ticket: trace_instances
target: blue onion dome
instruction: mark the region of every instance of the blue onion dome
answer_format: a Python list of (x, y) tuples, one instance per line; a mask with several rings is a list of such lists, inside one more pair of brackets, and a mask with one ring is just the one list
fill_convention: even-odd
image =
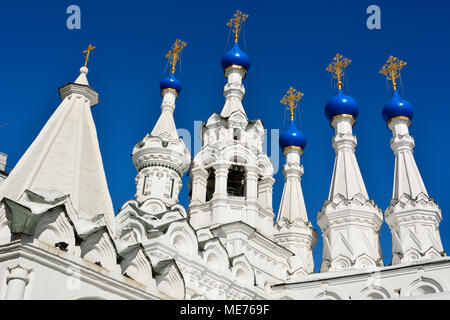
[(236, 42), (233, 47), (232, 49), (227, 52), (226, 52), (221, 61), (222, 68), (225, 70), (227, 68), (233, 65), (237, 65), (240, 66), (246, 70), (244, 71), (248, 71), (250, 66), (250, 60), (247, 54), (240, 49), (237, 42)]
[(306, 137), (305, 136), (301, 131), (296, 128), (295, 123), (292, 119), (288, 130), (282, 133), (279, 139), (279, 143), (282, 149), (293, 146), (298, 147), (304, 149), (307, 143)]
[(170, 76), (163, 79), (160, 83), (160, 87), (161, 91), (162, 91), (166, 89), (172, 89), (176, 91), (179, 94), (182, 88), (181, 82), (177, 79), (176, 79), (172, 73)]
[(412, 105), (407, 101), (401, 98), (397, 90), (394, 90), (391, 100), (387, 103), (385, 105), (382, 111), (383, 119), (388, 122), (393, 118), (400, 117), (405, 117), (411, 120), (414, 114)]
[(325, 107), (325, 113), (327, 117), (330, 121), (336, 116), (344, 114), (351, 115), (356, 119), (359, 112), (359, 108), (357, 103), (355, 99), (350, 96), (344, 94), (342, 89), (339, 89), (337, 95), (329, 99)]

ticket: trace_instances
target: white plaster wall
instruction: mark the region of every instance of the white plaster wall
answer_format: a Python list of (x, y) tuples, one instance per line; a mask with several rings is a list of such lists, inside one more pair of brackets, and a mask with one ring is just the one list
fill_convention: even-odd
[(121, 275), (110, 272), (78, 257), (74, 257), (73, 261), (33, 247), (31, 245), (13, 244), (8, 247), (3, 246), (0, 255), (0, 300), (4, 300), (7, 292), (7, 277), (10, 268), (18, 266), (31, 271), (28, 275), (29, 282), (25, 288), (23, 299), (28, 300), (41, 300), (46, 299), (55, 300), (78, 299), (158, 299), (154, 292), (150, 293), (145, 286)]
[(430, 293), (430, 298), (449, 295), (450, 290), (449, 284), (450, 274), (450, 258), (443, 258), (436, 260), (432, 260), (425, 263), (401, 264), (395, 266), (376, 268), (364, 270), (351, 270), (339, 272), (328, 272), (320, 274), (314, 274), (302, 277), (295, 282), (273, 286), (273, 293), (280, 298), (283, 296), (295, 299), (350, 299), (354, 300), (363, 299), (368, 299), (371, 294), (380, 298), (400, 299), (414, 298), (419, 295), (423, 298), (427, 298), (427, 294)]

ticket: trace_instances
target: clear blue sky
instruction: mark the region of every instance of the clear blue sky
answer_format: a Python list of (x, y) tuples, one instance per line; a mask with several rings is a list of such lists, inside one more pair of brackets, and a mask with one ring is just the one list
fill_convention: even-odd
[[(238, 8), (249, 14), (240, 46), (249, 54), (252, 64), (244, 83), (247, 91), (243, 104), (250, 119), (261, 118), (267, 129), (286, 128), (284, 110), (278, 102), (290, 85), (305, 93), (300, 105), (301, 121), (298, 125), (308, 138), (308, 145), (302, 159), (305, 169), (302, 184), (309, 216), (317, 230), (316, 215), (328, 193), (335, 154), (330, 143), (333, 131), (324, 115), (324, 104), (334, 93), (326, 67), (333, 56), (338, 52), (353, 60), (347, 71), (346, 92), (354, 97), (360, 105), (360, 113), (354, 131), (358, 138), (357, 157), (369, 194), (383, 211), (388, 205), (392, 191), (394, 157), (389, 145), (390, 133), (381, 116), (382, 107), (389, 98), (384, 77), (377, 73), (390, 54), (408, 62), (402, 73), (403, 84), (399, 91), (414, 105), (415, 115), (411, 132), (416, 142), (415, 157), (430, 196), (434, 197), (442, 208), (443, 218), (440, 228), (444, 248), (450, 251), (450, 201), (448, 184), (450, 180), (450, 157), (448, 123), (450, 116), (448, 90), (450, 69), (449, 56), (449, 27), (450, 2), (446, 0), (422, 1), (405, 0), (379, 1), (283, 1), (252, 0), (206, 1), (42, 1), (5, 2), (0, 3), (0, 36), (3, 43), (0, 58), (2, 74), (0, 78), (1, 102), (0, 124), (9, 121), (10, 125), (0, 128), (0, 151), (7, 153), (9, 166), (14, 166), (38, 133), (60, 102), (58, 87), (75, 79), (83, 62), (81, 51), (91, 42), (97, 47), (91, 55), (89, 78), (91, 86), (100, 93), (100, 103), (92, 109), (96, 125), (110, 192), (116, 210), (135, 193), (135, 170), (130, 157), (133, 146), (152, 129), (160, 113), (159, 82), (165, 75), (166, 60), (164, 56), (177, 37), (189, 43), (183, 52), (181, 73), (176, 72), (184, 87), (177, 102), (175, 117), (177, 127), (193, 131), (194, 120), (205, 121), (214, 112), (220, 112), (223, 105), (222, 89), (225, 82), (220, 64), (221, 57), (231, 45), (225, 23)], [(81, 30), (67, 30), (66, 25), (66, 9), (71, 3), (81, 7)], [(381, 30), (367, 30), (366, 25), (366, 9), (371, 3), (381, 7)], [(391, 262), (391, 236), (388, 226), (383, 225), (380, 236), (385, 265)], [(279, 169), (274, 187), (274, 209), (277, 213), (283, 186), (283, 177)], [(314, 251), (316, 270), (320, 267), (322, 249), (321, 235)], [(182, 205), (188, 204), (186, 176), (180, 198)]]

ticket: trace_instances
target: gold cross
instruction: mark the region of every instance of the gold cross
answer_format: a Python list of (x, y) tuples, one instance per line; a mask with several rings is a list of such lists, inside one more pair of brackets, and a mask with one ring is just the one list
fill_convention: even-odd
[(407, 63), (395, 57), (392, 56), (391, 55), (385, 64), (379, 72), (380, 73), (386, 76), (387, 79), (392, 81), (393, 89), (396, 90), (397, 85), (395, 80), (400, 77), (400, 71)]
[(333, 78), (338, 79), (337, 84), (339, 89), (342, 89), (342, 83), (341, 78), (344, 74), (344, 69), (351, 63), (351, 59), (343, 58), (344, 57), (340, 54), (338, 52), (326, 69), (328, 72), (332, 73), (333, 77)]
[(178, 40), (177, 38), (172, 47), (166, 55), (165, 57), (169, 59), (171, 66), (172, 64), (171, 70), (172, 75), (174, 73), (176, 69), (175, 68), (177, 62), (179, 61), (181, 52), (187, 44), (179, 39)]
[(84, 68), (85, 67), (86, 67), (89, 60), (90, 51), (91, 51), (95, 49), (95, 46), (92, 46), (90, 43), (87, 49), (82, 52), (85, 53), (86, 53), (85, 62)]
[(290, 87), (286, 94), (280, 102), (281, 103), (287, 106), (287, 110), (290, 110), (291, 118), (291, 120), (294, 120), (294, 109), (297, 108), (298, 102), (299, 101), (300, 101), (304, 94), (298, 91), (292, 87)]
[(229, 21), (226, 25), (230, 27), (233, 31), (235, 35), (235, 42), (237, 43), (238, 41), (239, 33), (241, 29), (241, 26), (245, 21), (248, 16), (249, 15), (242, 12), (239, 10), (237, 10), (233, 17)]

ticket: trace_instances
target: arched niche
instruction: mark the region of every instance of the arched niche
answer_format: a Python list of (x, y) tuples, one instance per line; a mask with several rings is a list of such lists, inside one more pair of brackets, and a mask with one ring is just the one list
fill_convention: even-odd
[(229, 257), (227, 251), (218, 239), (214, 237), (214, 239), (209, 240), (204, 244), (203, 253), (203, 259), (205, 260), (209, 267), (221, 272), (229, 271)]
[(255, 276), (252, 268), (245, 256), (241, 255), (234, 258), (233, 257), (232, 268), (232, 273), (237, 283), (244, 286), (251, 287), (255, 285)]
[(155, 280), (158, 291), (159, 291), (164, 299), (174, 299), (178, 300), (185, 299), (186, 295), (186, 289), (184, 280), (183, 276), (174, 260), (163, 260), (158, 263), (155, 267)]
[(166, 206), (162, 201), (158, 199), (151, 198), (146, 200), (141, 204), (140, 209), (151, 214), (156, 214), (166, 211)]
[(82, 241), (80, 245), (81, 253), (81, 257), (86, 260), (112, 271), (115, 267), (117, 263), (117, 255), (116, 250), (111, 237), (108, 232), (106, 228), (103, 228), (91, 234)]
[(55, 246), (67, 252), (72, 253), (75, 248), (75, 236), (73, 227), (68, 218), (64, 212), (64, 206), (59, 206), (52, 209), (42, 216), (35, 229), (34, 238), (51, 246)]
[(99, 296), (76, 296), (78, 297), (73, 297), (67, 300), (108, 300)]
[(429, 277), (423, 277), (423, 276), (411, 283), (405, 291), (404, 296), (418, 296), (422, 295), (438, 293), (446, 291), (446, 287), (443, 280)]
[(355, 264), (355, 268), (367, 268), (376, 267), (376, 264), (375, 260), (366, 254), (363, 254), (356, 259)]
[(337, 293), (333, 291), (325, 290), (317, 295), (313, 300), (342, 300), (341, 296)]
[(198, 251), (198, 240), (196, 236), (195, 232), (185, 219), (181, 221), (176, 221), (171, 223), (168, 229), (167, 234), (169, 241), (174, 247), (177, 251), (191, 257), (197, 255)]
[(333, 271), (338, 271), (346, 269), (351, 267), (352, 265), (352, 264), (351, 260), (347, 257), (340, 255), (332, 261), (330, 270)]
[(391, 296), (386, 288), (385, 288), (378, 286), (369, 286), (361, 291), (360, 296), (361, 299), (366, 300), (376, 300), (387, 299), (391, 298)]

